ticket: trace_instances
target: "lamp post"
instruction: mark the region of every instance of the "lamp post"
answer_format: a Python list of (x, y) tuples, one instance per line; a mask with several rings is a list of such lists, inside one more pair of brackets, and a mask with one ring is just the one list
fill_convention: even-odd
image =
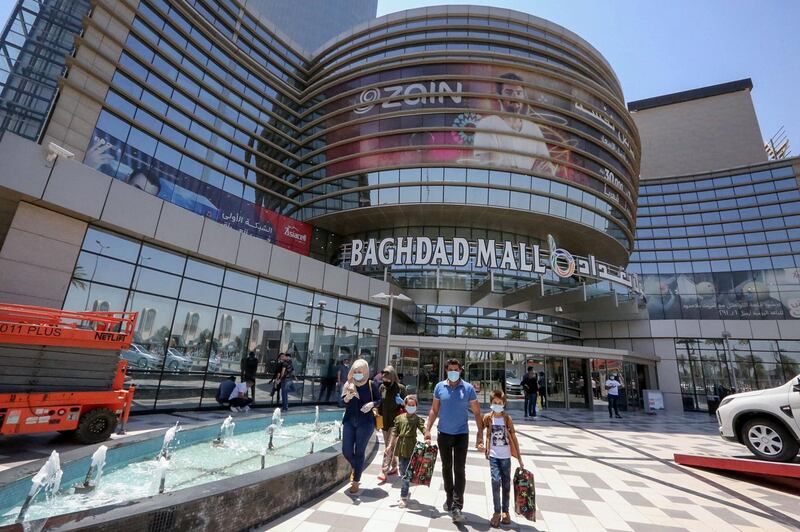
[(735, 392), (739, 392), (738, 385), (735, 373), (735, 367), (734, 362), (733, 355), (730, 349), (730, 345), (729, 341), (731, 337), (731, 333), (727, 331), (722, 331), (721, 335), (723, 340), (724, 345), (726, 354), (726, 359), (728, 360), (730, 375), (731, 375), (732, 383)]
[(381, 292), (371, 296), (374, 299), (385, 301), (389, 300), (389, 313), (386, 346), (386, 359), (385, 364), (389, 363), (390, 346), (393, 311), (394, 299), (405, 302), (411, 301), (411, 298), (402, 294), (386, 294)]

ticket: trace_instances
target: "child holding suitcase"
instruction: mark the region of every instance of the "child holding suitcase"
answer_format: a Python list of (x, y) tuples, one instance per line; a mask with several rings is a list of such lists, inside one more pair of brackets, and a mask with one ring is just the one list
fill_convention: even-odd
[(510, 512), (511, 457), (517, 458), (520, 467), (524, 467), (513, 423), (509, 415), (504, 412), (506, 404), (506, 395), (500, 390), (493, 390), (490, 396), (490, 405), (491, 413), (484, 415), (483, 424), (487, 429), (485, 439), (486, 457), (489, 459), (493, 494), (494, 513), (490, 520), (490, 525), (498, 528), (500, 524), (511, 524)]
[(417, 441), (416, 431), (424, 433), (425, 421), (416, 414), (417, 408), (417, 395), (407, 395), (404, 404), (406, 413), (396, 416), (392, 429), (392, 442), (394, 446), (394, 454), (397, 458), (399, 463), (399, 474), (403, 477), (399, 507), (404, 508), (408, 505), (409, 497), (410, 481), (404, 477)]

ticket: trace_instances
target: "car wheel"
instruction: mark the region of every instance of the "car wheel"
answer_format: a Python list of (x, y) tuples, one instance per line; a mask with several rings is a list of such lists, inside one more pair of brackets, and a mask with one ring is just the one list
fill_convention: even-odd
[(149, 363), (146, 358), (142, 358), (138, 360), (137, 364), (141, 370), (147, 370), (149, 367)]
[(777, 462), (789, 462), (798, 454), (798, 443), (781, 423), (767, 418), (754, 418), (746, 422), (742, 428), (742, 439), (750, 451), (757, 457), (763, 460)]
[(178, 367), (178, 363), (174, 361), (168, 365), (168, 369), (173, 372), (177, 372), (179, 368)]

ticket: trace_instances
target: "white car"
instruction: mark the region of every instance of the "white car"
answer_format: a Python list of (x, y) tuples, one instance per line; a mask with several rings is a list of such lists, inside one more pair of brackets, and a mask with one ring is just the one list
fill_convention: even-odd
[(782, 462), (792, 461), (798, 454), (800, 447), (800, 374), (784, 385), (770, 389), (735, 394), (725, 397), (717, 410), (720, 434), (722, 438), (745, 445), (758, 458), (769, 461)]

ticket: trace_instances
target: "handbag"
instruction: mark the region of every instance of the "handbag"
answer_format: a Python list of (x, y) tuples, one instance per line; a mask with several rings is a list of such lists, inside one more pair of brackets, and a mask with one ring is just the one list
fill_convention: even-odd
[(513, 481), (514, 487), (515, 512), (529, 520), (536, 522), (535, 486), (533, 473), (519, 466), (515, 472)]
[[(375, 419), (375, 427), (379, 430), (383, 430), (384, 426), (383, 417), (379, 412), (378, 408), (372, 408), (372, 412)], [(370, 392), (371, 400), (374, 403), (374, 397), (372, 387), (372, 382), (368, 383)]]

